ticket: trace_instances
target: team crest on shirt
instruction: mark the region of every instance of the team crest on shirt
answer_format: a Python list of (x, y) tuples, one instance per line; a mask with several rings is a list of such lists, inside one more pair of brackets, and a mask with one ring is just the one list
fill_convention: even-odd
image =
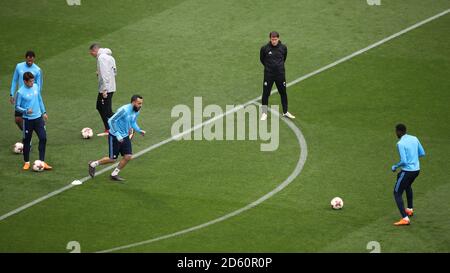
[(272, 55), (272, 51), (269, 51), (268, 55)]

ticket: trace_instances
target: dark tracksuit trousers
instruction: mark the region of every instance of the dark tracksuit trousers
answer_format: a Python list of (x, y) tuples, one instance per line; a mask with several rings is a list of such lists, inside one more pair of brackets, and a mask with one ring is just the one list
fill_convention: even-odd
[(260, 48), (260, 60), (264, 67), (264, 80), (263, 84), (262, 105), (264, 106), (268, 106), (268, 101), (274, 82), (276, 85), (281, 98), (282, 107), (285, 114), (288, 110), (288, 101), (286, 91), (285, 66), (284, 66), (287, 56), (287, 47), (279, 41), (278, 46), (273, 46), (270, 42)]
[(397, 180), (394, 189), (394, 196), (396, 203), (403, 218), (407, 216), (404, 206), (403, 197), (402, 197), (404, 190), (406, 193), (408, 208), (413, 208), (413, 195), (412, 184), (419, 174), (420, 171), (405, 171), (403, 170), (397, 174)]
[(46, 132), (45, 123), (42, 117), (35, 119), (31, 120), (24, 118), (23, 121), (23, 142), (24, 146), (23, 150), (24, 162), (30, 162), (30, 156), (31, 142), (33, 131), (36, 132), (39, 139), (39, 160), (45, 161), (45, 155), (47, 139)]
[(102, 93), (99, 93), (97, 99), (96, 108), (98, 111), (100, 115), (105, 128), (105, 130), (109, 130), (108, 119), (113, 116), (112, 105), (112, 99), (114, 92), (109, 92), (107, 98), (103, 98), (103, 97)]
[(267, 75), (265, 73), (264, 77), (263, 88), (262, 101), (262, 105), (263, 105), (267, 106), (273, 85), (275, 83), (281, 98), (282, 107), (283, 109), (283, 113), (289, 112), (288, 111), (288, 102), (286, 90), (286, 82), (285, 75), (277, 75), (279, 76)]

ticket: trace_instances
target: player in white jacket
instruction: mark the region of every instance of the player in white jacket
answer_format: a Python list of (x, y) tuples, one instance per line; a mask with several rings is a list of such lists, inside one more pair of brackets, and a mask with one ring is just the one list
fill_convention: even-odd
[(90, 54), (97, 59), (98, 92), (96, 108), (100, 114), (102, 120), (105, 128), (105, 133), (109, 133), (109, 129), (108, 120), (114, 114), (112, 110), (112, 99), (113, 95), (116, 90), (116, 83), (115, 79), (117, 72), (116, 63), (111, 50), (107, 48), (100, 48), (100, 44), (92, 44), (89, 49), (90, 49)]

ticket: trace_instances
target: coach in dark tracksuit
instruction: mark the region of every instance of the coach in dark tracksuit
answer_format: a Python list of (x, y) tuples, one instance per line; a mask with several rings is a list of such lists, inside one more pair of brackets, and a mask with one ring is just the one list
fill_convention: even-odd
[(287, 57), (287, 48), (279, 39), (279, 33), (274, 31), (269, 34), (270, 39), (269, 43), (260, 48), (260, 60), (264, 67), (264, 76), (262, 100), (262, 111), (261, 120), (267, 119), (267, 110), (269, 97), (274, 83), (276, 84), (279, 93), (281, 97), (281, 101), (283, 110), (283, 115), (292, 119), (296, 117), (288, 112), (288, 102), (286, 88), (285, 68), (284, 64)]

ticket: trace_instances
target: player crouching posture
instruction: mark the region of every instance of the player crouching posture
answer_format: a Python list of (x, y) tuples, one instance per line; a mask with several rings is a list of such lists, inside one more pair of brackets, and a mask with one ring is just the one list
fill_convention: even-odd
[(109, 157), (105, 157), (99, 160), (89, 162), (89, 175), (94, 178), (95, 174), (95, 168), (100, 165), (115, 163), (120, 152), (123, 157), (119, 163), (118, 167), (115, 168), (110, 177), (113, 181), (123, 181), (123, 178), (119, 177), (119, 173), (127, 164), (132, 158), (132, 148), (129, 134), (132, 129), (144, 136), (146, 132), (140, 129), (136, 122), (136, 120), (139, 115), (143, 102), (143, 98), (139, 95), (133, 95), (130, 104), (124, 105), (118, 109), (118, 110), (108, 121), (110, 129), (108, 140), (109, 146)]

